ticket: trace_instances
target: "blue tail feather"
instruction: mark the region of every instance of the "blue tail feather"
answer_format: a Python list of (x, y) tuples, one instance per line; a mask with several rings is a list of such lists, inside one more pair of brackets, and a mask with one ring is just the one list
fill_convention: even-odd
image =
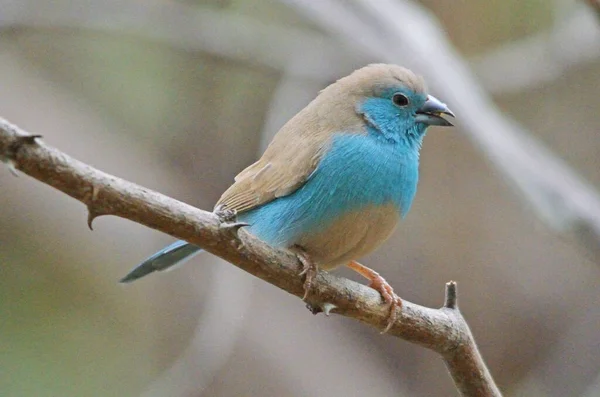
[(180, 240), (164, 248), (148, 258), (143, 262), (135, 267), (124, 277), (119, 281), (122, 283), (129, 283), (156, 271), (162, 271), (171, 268), (176, 265), (181, 264), (203, 250), (199, 247), (182, 240)]

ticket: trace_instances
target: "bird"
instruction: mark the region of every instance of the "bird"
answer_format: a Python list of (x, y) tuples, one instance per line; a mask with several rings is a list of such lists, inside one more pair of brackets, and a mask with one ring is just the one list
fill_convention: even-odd
[[(409, 212), (416, 192), (419, 175), (419, 156), (424, 136), (430, 126), (453, 126), (443, 115), (456, 117), (448, 106), (428, 93), (423, 78), (404, 67), (391, 64), (371, 64), (358, 69), (321, 90), (314, 100), (287, 122), (276, 134), (260, 158), (237, 175), (234, 182), (221, 196), (214, 208), (215, 213), (234, 219), (250, 233), (273, 247), (288, 250), (297, 256), (301, 264), (306, 300), (319, 269), (328, 271), (344, 264), (370, 281), (369, 285), (380, 293), (384, 303), (391, 307), (385, 332), (391, 327), (402, 304), (389, 283), (377, 272), (359, 263), (358, 259), (373, 251), (388, 239), (401, 219)], [(177, 241), (156, 253), (134, 268), (121, 282), (128, 283), (153, 272), (167, 269), (188, 259), (201, 251), (201, 247), (182, 241)]]

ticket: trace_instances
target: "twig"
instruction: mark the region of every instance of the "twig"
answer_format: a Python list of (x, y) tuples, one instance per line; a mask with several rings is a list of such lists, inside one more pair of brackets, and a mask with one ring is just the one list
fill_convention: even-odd
[[(461, 328), (461, 332), (470, 336), (466, 339), (469, 341), (460, 351), (450, 351), (442, 353), (446, 364), (457, 387), (463, 396), (499, 396), (501, 395), (484, 363), (483, 359), (478, 350), (470, 330), (466, 322), (460, 313), (458, 306), (457, 284), (453, 280), (446, 284), (445, 304), (442, 310), (446, 310), (452, 313), (451, 317), (455, 317), (458, 322), (456, 326)], [(457, 363), (469, 363), (469, 365), (460, 365)], [(452, 368), (461, 368), (453, 371)]]
[[(298, 297), (303, 296), (303, 283), (298, 274), (300, 266), (295, 256), (287, 252), (274, 250), (242, 230), (238, 233), (229, 228), (222, 228), (217, 216), (95, 169), (43, 143), (39, 139), (0, 118), (0, 159), (13, 164), (15, 168), (61, 191), (85, 204), (93, 218), (102, 215), (115, 215), (144, 225), (198, 245), (244, 270)], [(445, 306), (439, 310), (427, 308), (405, 301), (398, 319), (390, 330), (390, 334), (431, 349), (441, 354), (456, 384), (465, 396), (496, 396), (500, 395), (478, 351), (471, 333), (456, 304), (456, 284), (452, 282), (447, 285)], [(356, 319), (379, 329), (385, 328), (388, 312), (377, 292), (361, 284), (320, 272), (310, 298), (311, 306)]]

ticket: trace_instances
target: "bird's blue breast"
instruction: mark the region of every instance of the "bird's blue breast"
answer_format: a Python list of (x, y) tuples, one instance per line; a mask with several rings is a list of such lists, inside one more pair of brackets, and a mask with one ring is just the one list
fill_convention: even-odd
[(401, 144), (382, 139), (377, 139), (370, 135), (344, 134), (335, 134), (329, 150), (323, 156), (315, 171), (304, 185), (290, 195), (278, 198), (268, 203), (240, 215), (239, 220), (250, 224), (249, 231), (264, 241), (274, 246), (287, 247), (294, 245), (303, 235), (326, 229), (335, 219), (348, 212), (359, 210), (363, 207), (394, 204), (403, 217), (408, 212), (415, 194), (418, 178), (418, 152)]

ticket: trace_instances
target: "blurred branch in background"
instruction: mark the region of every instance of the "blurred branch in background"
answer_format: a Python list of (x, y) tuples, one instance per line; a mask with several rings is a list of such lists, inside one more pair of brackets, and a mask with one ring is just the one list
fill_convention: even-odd
[(473, 70), (480, 80), (481, 85), (488, 91), (495, 94), (511, 93), (534, 88), (548, 83), (564, 74), (569, 69), (579, 65), (592, 62), (600, 57), (600, 31), (599, 20), (590, 12), (589, 8), (578, 4), (575, 8), (556, 21), (553, 29), (530, 36), (520, 40), (510, 42), (474, 58), (472, 62)]
[[(336, 41), (318, 32), (287, 26), (265, 23), (243, 15), (175, 2), (125, 2), (114, 0), (99, 2), (92, 0), (82, 0), (78, 5), (61, 7), (51, 3), (40, 3), (34, 0), (18, 1), (0, 0), (0, 28), (11, 29), (19, 26), (44, 29), (67, 28), (104, 31), (138, 36), (164, 43), (186, 51), (201, 51), (273, 69), (293, 71), (297, 75), (311, 78), (316, 76), (329, 82), (340, 77), (339, 70), (332, 66), (340, 64), (363, 64), (366, 60), (351, 53), (338, 50)], [(296, 58), (302, 59), (302, 67), (295, 65)]]
[[(212, 289), (203, 301), (205, 309), (199, 319), (192, 339), (181, 355), (174, 361), (172, 365), (147, 386), (141, 396), (145, 397), (182, 396), (188, 396), (206, 388), (216, 374), (231, 357), (231, 353), (240, 334), (243, 330), (244, 316), (247, 312), (254, 280), (249, 279), (244, 273), (234, 271), (230, 266), (217, 266), (215, 270), (214, 279), (210, 282)], [(235, 286), (235, 288), (227, 288), (223, 286)], [(232, 302), (224, 305), (223, 302)]]
[(600, 264), (600, 197), (595, 189), (584, 181), (562, 161), (547, 149), (522, 127), (499, 111), (471, 73), (468, 66), (453, 49), (433, 16), (422, 7), (411, 1), (382, 0), (375, 2), (357, 0), (350, 8), (349, 3), (333, 0), (325, 0), (318, 3), (298, 0), (283, 0), (308, 16), (321, 26), (345, 42), (358, 48), (375, 59), (390, 63), (406, 64), (411, 69), (420, 71), (459, 116), (458, 122), (487, 156), (532, 205), (539, 215), (551, 227), (560, 232), (569, 233), (593, 255)]
[[(186, 51), (201, 51), (287, 72), (301, 78), (330, 83), (354, 68), (373, 60), (368, 51), (356, 52), (340, 47), (335, 39), (311, 30), (262, 22), (251, 17), (173, 2), (157, 2), (137, 3), (108, 0), (100, 3), (90, 0), (79, 2), (79, 7), (59, 6), (49, 3), (39, 3), (35, 0), (12, 1), (0, 0), (0, 29), (9, 29), (21, 26), (41, 29), (68, 28), (124, 33), (152, 39)], [(600, 28), (586, 7), (576, 7), (573, 11), (566, 14), (564, 19), (559, 19), (552, 30), (503, 45), (473, 59), (473, 68), (484, 88), (492, 93), (515, 92), (548, 83), (569, 68), (598, 59), (600, 55)]]

